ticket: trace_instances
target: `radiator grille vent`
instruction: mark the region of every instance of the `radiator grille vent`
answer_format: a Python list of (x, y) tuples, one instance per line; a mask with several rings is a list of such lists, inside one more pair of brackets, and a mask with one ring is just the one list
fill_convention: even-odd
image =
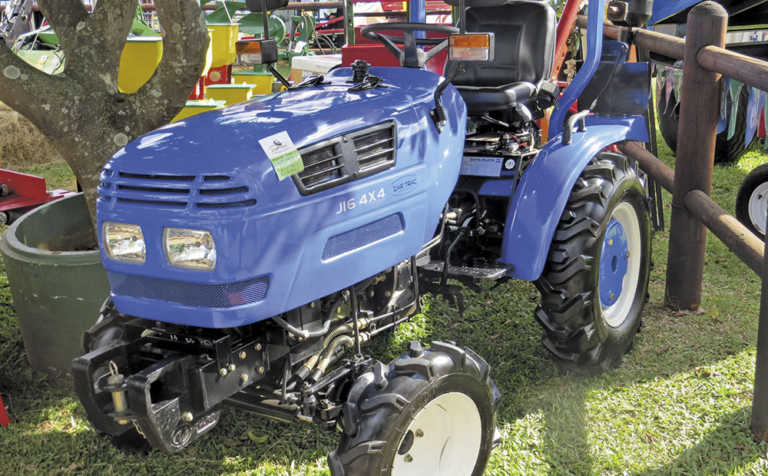
[(98, 191), (101, 199), (137, 205), (184, 209), (190, 207), (204, 209), (214, 209), (244, 207), (255, 205), (257, 201), (252, 190), (241, 181), (225, 175), (198, 175), (148, 174), (138, 173), (112, 168), (103, 171)]
[(315, 193), (358, 178), (364, 177), (395, 165), (396, 131), (395, 122), (389, 121), (378, 125), (331, 139), (299, 149), (304, 163), (304, 171), (294, 176), (294, 181), (302, 194)]
[(266, 277), (260, 277), (246, 281), (223, 284), (205, 284), (182, 282), (157, 278), (110, 273), (110, 280), (115, 294), (134, 297), (152, 299), (173, 302), (188, 306), (216, 308), (226, 308), (248, 304), (266, 299), (270, 280)]

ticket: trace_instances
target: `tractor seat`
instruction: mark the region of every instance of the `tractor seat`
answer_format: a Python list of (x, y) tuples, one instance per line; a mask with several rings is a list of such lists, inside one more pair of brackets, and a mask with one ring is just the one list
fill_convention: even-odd
[[(467, 104), (469, 115), (515, 108), (516, 104), (522, 103), (533, 109), (540, 84), (551, 76), (556, 39), (556, 17), (554, 9), (545, 1), (537, 0), (466, 0), (466, 32), (492, 32), (495, 38), (495, 52), (493, 61), (485, 63), (464, 62), (460, 71), (455, 70), (460, 66), (455, 62), (446, 62), (445, 76), (453, 75), (452, 83), (456, 86)], [(448, 0), (455, 5), (455, 0)]]
[(529, 101), (536, 96), (538, 88), (533, 83), (522, 81), (495, 87), (479, 87), (459, 85), (456, 87), (467, 105), (469, 115), (481, 115), (486, 112), (510, 109), (514, 108), (516, 104), (522, 103), (528, 105)]

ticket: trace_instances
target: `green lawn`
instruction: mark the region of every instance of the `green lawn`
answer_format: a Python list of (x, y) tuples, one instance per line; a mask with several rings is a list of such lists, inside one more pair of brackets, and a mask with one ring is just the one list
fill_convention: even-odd
[[(505, 441), (493, 454), (487, 474), (619, 475), (726, 474), (768, 474), (765, 443), (753, 443), (749, 431), (760, 280), (713, 236), (709, 237), (702, 311), (695, 313), (674, 313), (663, 307), (668, 231), (656, 233), (649, 302), (644, 313), (644, 326), (622, 368), (598, 377), (584, 378), (560, 373), (540, 344), (540, 330), (532, 316), (539, 295), (530, 283), (514, 282), (478, 293), (466, 290), (467, 309), (462, 317), (443, 299), (431, 299), (424, 313), (402, 328), (378, 352), (383, 359), (399, 353), (408, 339), (452, 339), (473, 348), (489, 360), (505, 402), (497, 418)], [(306, 424), (282, 424), (227, 410), (214, 432), (180, 454), (135, 454), (118, 451), (91, 430), (68, 383), (27, 369), (4, 273), (0, 273), (0, 384), (9, 401), (14, 424), (0, 432), (0, 471), (5, 474), (58, 474), (76, 472), (91, 474), (328, 474), (324, 456), (335, 446), (335, 437)], [(731, 213), (739, 183), (752, 167), (768, 160), (768, 156), (754, 150), (733, 167), (716, 167), (713, 197)], [(72, 186), (66, 167), (55, 164), (36, 167), (32, 172), (45, 174), (57, 186)], [(671, 163), (670, 154), (665, 148), (663, 158)], [(669, 196), (665, 207), (668, 224)]]

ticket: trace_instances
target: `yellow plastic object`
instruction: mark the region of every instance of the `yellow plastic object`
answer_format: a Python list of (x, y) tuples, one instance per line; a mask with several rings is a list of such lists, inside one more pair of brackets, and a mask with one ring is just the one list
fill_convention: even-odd
[(201, 77), (205, 77), (208, 73), (212, 65), (213, 57), (213, 51), (212, 44), (213, 42), (212, 35), (209, 35), (209, 42), (206, 54), (206, 61), (203, 69), (201, 73)]
[(121, 55), (118, 77), (118, 87), (121, 92), (129, 94), (135, 93), (144, 83), (149, 80), (154, 73), (162, 58), (163, 43), (161, 37), (129, 37), (126, 41), (124, 48)]
[(248, 83), (242, 83), (240, 84), (224, 84), (208, 85), (206, 88), (206, 96), (207, 98), (219, 101), (225, 101), (227, 105), (239, 103), (250, 99), (252, 95), (252, 91), (255, 85)]
[(186, 102), (185, 107), (175, 116), (171, 122), (179, 121), (198, 114), (219, 108), (225, 105), (225, 101), (203, 100), (191, 100)]
[(208, 30), (212, 39), (212, 60), (211, 67), (213, 68), (233, 64), (236, 59), (236, 43), (238, 39), (239, 24), (233, 24), (223, 23), (221, 24), (207, 24)]
[(263, 72), (244, 71), (242, 72), (232, 72), (232, 83), (237, 84), (246, 83), (255, 85), (254, 86), (252, 93), (256, 95), (272, 94), (272, 85), (275, 79), (271, 73)]

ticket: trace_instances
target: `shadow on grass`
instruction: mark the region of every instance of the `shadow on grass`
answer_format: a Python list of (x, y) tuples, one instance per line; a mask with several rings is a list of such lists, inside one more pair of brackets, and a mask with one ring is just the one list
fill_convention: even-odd
[(219, 424), (214, 430), (179, 453), (169, 454), (159, 451), (144, 451), (114, 446), (111, 438), (97, 433), (84, 423), (86, 416), (78, 405), (72, 412), (51, 401), (46, 409), (28, 409), (17, 415), (19, 419), (0, 433), (0, 454), (4, 455), (3, 474), (154, 474), (217, 474), (257, 470), (257, 474), (293, 474), (291, 468), (298, 467), (316, 468), (322, 474), (326, 456), (336, 445), (336, 435), (323, 432), (312, 425), (302, 423), (288, 424), (270, 421), (225, 408)]
[[(640, 473), (636, 473), (637, 476), (660, 476), (698, 474), (731, 474), (734, 469), (765, 457), (764, 449), (762, 445), (752, 441), (749, 426), (751, 411), (751, 407), (745, 407), (722, 416), (717, 422), (716, 426), (705, 435), (698, 444), (685, 450), (680, 456), (667, 465)], [(734, 448), (733, 441), (746, 441)]]
[[(540, 343), (541, 331), (532, 315), (538, 301), (538, 292), (528, 283), (512, 282), (497, 289), (487, 289), (478, 294), (466, 289), (466, 302), (471, 303), (462, 316), (443, 299), (433, 298), (426, 325), (430, 328), (428, 340), (451, 340), (473, 349), (486, 358), (492, 368), (492, 375), (504, 398), (504, 402), (498, 416), (499, 426), (509, 425), (526, 416), (539, 413), (544, 426), (541, 435), (542, 440), (536, 450), (553, 475), (586, 475), (598, 472), (592, 456), (593, 451), (588, 433), (589, 424), (587, 404), (594, 405), (589, 395), (612, 388), (620, 388), (650, 382), (659, 377), (667, 377), (713, 363), (749, 347), (752, 340), (717, 332), (717, 322), (700, 323), (697, 315), (674, 316), (658, 302), (647, 305), (644, 314), (646, 324), (627, 363), (620, 369), (598, 377), (583, 378), (561, 373)], [(717, 429), (673, 464), (652, 474), (674, 474), (678, 467), (686, 468), (697, 456), (712, 447), (717, 448), (717, 436), (729, 431), (748, 432), (748, 408), (726, 416)], [(760, 449), (756, 446), (745, 453), (722, 447), (723, 453), (729, 453), (729, 469), (753, 460)], [(710, 474), (715, 471), (693, 472), (697, 474)]]
[[(486, 358), (493, 368), (492, 375), (506, 400), (498, 416), (500, 425), (510, 424), (523, 416), (539, 412), (543, 420), (542, 442), (537, 449), (553, 474), (593, 474), (595, 470), (588, 434), (587, 405), (590, 393), (614, 386), (626, 386), (652, 379), (662, 374), (669, 375), (709, 363), (716, 358), (710, 354), (678, 354), (679, 348), (659, 349), (657, 353), (647, 351), (655, 342), (641, 335), (638, 345), (648, 362), (639, 363), (632, 357), (631, 369), (623, 369), (603, 377), (580, 379), (561, 374), (540, 343), (541, 330), (532, 317), (539, 295), (530, 284), (514, 281), (495, 288), (485, 288), (481, 293), (465, 290), (469, 306), (462, 316), (442, 299), (434, 297), (426, 313), (374, 346), (376, 356), (386, 361), (404, 351), (407, 340), (451, 340), (473, 349)], [(15, 406), (23, 416), (22, 428), (10, 433), (9, 450), (25, 456), (13, 461), (43, 473), (50, 469), (125, 474), (140, 472), (201, 474), (240, 471), (256, 468), (266, 474), (286, 474), (295, 464), (317, 473), (324, 472), (325, 455), (336, 446), (337, 435), (325, 433), (308, 424), (273, 422), (232, 410), (224, 410), (220, 424), (210, 434), (177, 455), (169, 455), (155, 451), (146, 455), (120, 451), (112, 447), (109, 441), (86, 429), (59, 432), (39, 430), (51, 417), (45, 410), (73, 397), (60, 381), (46, 380), (36, 373), (25, 373), (13, 383)], [(651, 474), (672, 474), (683, 471), (719, 444), (717, 438), (729, 431), (747, 431), (748, 412), (748, 408), (728, 415), (701, 443), (687, 451), (672, 464)], [(722, 446), (729, 467), (754, 460), (757, 447), (738, 452)], [(705, 334), (699, 345), (717, 347), (714, 343), (721, 336)], [(78, 421), (86, 418), (78, 404), (71, 411)], [(646, 314), (660, 315), (660, 305), (646, 307)], [(656, 320), (654, 327), (666, 326), (667, 322)], [(675, 345), (690, 347), (683, 339)], [(741, 350), (731, 344), (729, 352)]]

